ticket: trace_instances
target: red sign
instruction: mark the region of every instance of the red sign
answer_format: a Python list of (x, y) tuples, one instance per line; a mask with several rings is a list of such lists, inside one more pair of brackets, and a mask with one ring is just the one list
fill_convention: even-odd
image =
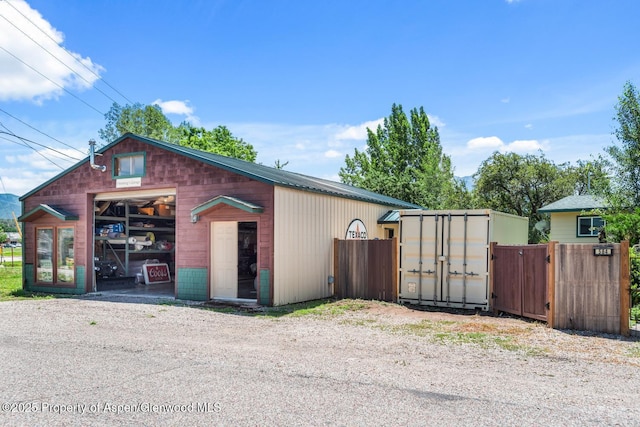
[(164, 263), (165, 264), (145, 264), (142, 266), (145, 282), (145, 284), (167, 283), (171, 282), (170, 274), (168, 264)]

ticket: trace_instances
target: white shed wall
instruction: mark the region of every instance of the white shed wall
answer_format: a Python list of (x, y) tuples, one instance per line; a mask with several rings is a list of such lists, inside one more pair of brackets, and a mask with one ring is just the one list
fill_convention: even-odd
[(577, 237), (577, 218), (580, 214), (576, 212), (552, 212), (550, 215), (550, 234), (549, 239), (552, 241), (556, 241), (562, 243), (598, 243), (599, 241), (598, 237)]
[(348, 226), (353, 219), (361, 219), (367, 228), (369, 239), (384, 238), (384, 229), (376, 222), (390, 207), (280, 187), (276, 187), (274, 194), (274, 263), (273, 286), (273, 305), (280, 305), (328, 297), (333, 294), (333, 287), (328, 284), (328, 277), (334, 274), (333, 255), (333, 238), (344, 239)]

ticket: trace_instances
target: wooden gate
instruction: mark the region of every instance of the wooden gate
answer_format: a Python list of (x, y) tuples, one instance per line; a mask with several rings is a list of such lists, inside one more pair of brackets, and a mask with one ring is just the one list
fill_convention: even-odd
[(547, 321), (549, 306), (549, 295), (548, 291), (549, 269), (550, 258), (548, 245), (507, 246), (492, 244), (493, 289), (492, 294), (494, 310), (501, 311), (539, 320)]
[(397, 298), (397, 239), (387, 240), (341, 240), (335, 239), (334, 243), (335, 267), (335, 296), (339, 298), (359, 298), (395, 302)]

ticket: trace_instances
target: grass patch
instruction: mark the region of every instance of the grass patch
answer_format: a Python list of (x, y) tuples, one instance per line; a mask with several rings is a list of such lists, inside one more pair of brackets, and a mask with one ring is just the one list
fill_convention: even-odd
[(360, 300), (350, 300), (345, 300), (334, 301), (328, 300), (320, 300), (306, 307), (294, 307), (293, 311), (288, 315), (292, 317), (311, 316), (332, 317), (339, 316), (347, 312), (358, 311), (367, 308), (367, 303)]
[(278, 318), (286, 316), (293, 317), (313, 316), (322, 317), (334, 317), (339, 316), (347, 312), (361, 310), (368, 307), (367, 302), (360, 300), (341, 300), (337, 301), (329, 299), (323, 299), (274, 307), (255, 307), (224, 305), (205, 305), (198, 307), (205, 310), (221, 313), (258, 317)]
[(340, 324), (346, 325), (361, 326), (365, 326), (369, 327), (373, 326), (377, 323), (377, 319), (345, 319), (340, 321)]
[(416, 323), (407, 323), (399, 325), (385, 326), (381, 325), (380, 328), (396, 333), (416, 335), (444, 345), (475, 345), (485, 348), (498, 348), (509, 351), (522, 353), (531, 356), (546, 354), (546, 350), (517, 343), (517, 337), (523, 331), (509, 328), (504, 331), (494, 325), (475, 322), (440, 321), (423, 320)]
[(22, 266), (21, 262), (14, 262), (14, 267), (7, 266), (8, 263), (3, 263), (0, 267), (0, 301), (32, 299), (50, 299), (54, 297), (52, 295), (26, 291), (22, 290)]
[(407, 323), (399, 325), (395, 325), (388, 327), (383, 327), (383, 329), (389, 329), (393, 332), (400, 333), (405, 333), (424, 337), (433, 335), (445, 328), (457, 324), (453, 321), (431, 321), (426, 319), (416, 323)]
[(630, 357), (639, 358), (640, 358), (640, 343), (638, 343), (628, 349), (627, 353)]

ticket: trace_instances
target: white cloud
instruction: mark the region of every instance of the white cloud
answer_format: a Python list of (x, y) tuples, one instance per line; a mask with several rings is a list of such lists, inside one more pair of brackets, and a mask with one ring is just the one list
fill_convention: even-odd
[(504, 147), (503, 141), (499, 138), (495, 136), (489, 137), (480, 137), (472, 139), (467, 142), (467, 147), (472, 150), (480, 150), (489, 149), (494, 150), (499, 149)]
[(445, 122), (443, 121), (437, 116), (428, 115), (429, 120), (431, 125), (440, 128), (442, 128), (446, 126)]
[(324, 155), (327, 158), (335, 158), (342, 157), (343, 155), (343, 154), (335, 150), (329, 150), (325, 152)]
[(164, 114), (173, 114), (178, 115), (185, 116), (186, 120), (194, 125), (199, 126), (200, 122), (199, 118), (193, 114), (195, 109), (189, 105), (189, 100), (176, 100), (162, 101), (162, 99), (157, 99), (151, 103), (154, 105), (158, 105), (161, 109)]
[(540, 150), (544, 150), (546, 147), (537, 140), (516, 140), (510, 143), (506, 144), (499, 138), (495, 135), (490, 137), (480, 137), (472, 139), (467, 142), (467, 150), (474, 151), (496, 151), (505, 152), (528, 153), (534, 152)]
[[(356, 125), (345, 126), (343, 130), (337, 133), (333, 138), (338, 141), (353, 140), (366, 140), (368, 135), (367, 132), (367, 128), (374, 132), (377, 130), (378, 126), (382, 126), (385, 118), (380, 118), (378, 119), (364, 122), (360, 124)], [(445, 124), (439, 117), (428, 115), (431, 126), (436, 126), (440, 128), (445, 126)]]
[(533, 125), (529, 123), (530, 124), (526, 124), (524, 127), (527, 129), (533, 129)]
[(188, 100), (184, 101), (173, 100), (169, 101), (162, 101), (161, 99), (157, 99), (151, 104), (160, 106), (164, 114), (192, 115), (194, 109), (187, 105), (189, 101)]
[(29, 165), (30, 168), (42, 171), (46, 171), (51, 170), (57, 173), (73, 165), (83, 158), (77, 151), (70, 149), (54, 149), (47, 148), (26, 154), (22, 154), (14, 157), (11, 163), (16, 164), (24, 163)]
[(512, 142), (505, 147), (503, 151), (509, 151), (517, 153), (529, 153), (534, 152), (539, 150), (543, 150), (544, 147), (536, 140), (517, 140)]
[(362, 140), (367, 139), (367, 128), (375, 132), (378, 126), (383, 124), (384, 118), (378, 118), (380, 119), (365, 122), (361, 124), (353, 126), (348, 126), (342, 131), (335, 135), (335, 139), (340, 140)]
[(510, 102), (510, 98), (508, 97), (501, 99), (501, 103), (505, 103), (505, 104)]
[[(56, 98), (64, 92), (61, 88), (82, 90), (92, 87), (104, 69), (89, 58), (73, 52), (66, 51), (62, 44), (65, 36), (50, 25), (39, 13), (22, 0), (13, 1), (0, 1), (0, 45), (4, 49), (0, 49), (0, 100), (31, 100), (37, 102)], [(37, 73), (45, 74), (46, 78)]]

